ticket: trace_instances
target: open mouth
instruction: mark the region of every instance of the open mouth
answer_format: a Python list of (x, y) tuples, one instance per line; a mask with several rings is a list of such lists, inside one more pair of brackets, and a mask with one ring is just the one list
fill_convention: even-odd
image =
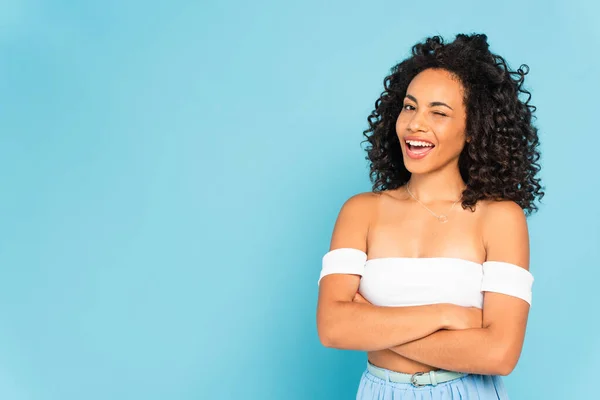
[(432, 145), (428, 146), (416, 145), (412, 145), (409, 143), (407, 143), (407, 147), (414, 153), (418, 153), (417, 154), (426, 152), (434, 148), (436, 146)]
[(407, 150), (407, 154), (412, 158), (421, 158), (428, 154), (436, 146), (431, 143), (422, 141), (417, 141), (409, 140), (405, 141)]

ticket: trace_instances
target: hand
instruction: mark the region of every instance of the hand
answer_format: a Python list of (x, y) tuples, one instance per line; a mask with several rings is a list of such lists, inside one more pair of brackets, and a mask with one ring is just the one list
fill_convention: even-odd
[(450, 323), (446, 329), (457, 330), (479, 328), (483, 328), (483, 314), (482, 309), (475, 307), (467, 307), (452, 305), (450, 312)]
[(351, 301), (355, 302), (369, 304), (373, 304), (366, 300), (358, 291), (354, 296), (353, 300)]

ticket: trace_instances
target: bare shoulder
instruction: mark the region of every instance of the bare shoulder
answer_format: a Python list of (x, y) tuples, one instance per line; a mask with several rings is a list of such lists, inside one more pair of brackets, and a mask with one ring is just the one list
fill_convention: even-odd
[(331, 241), (330, 250), (343, 247), (350, 247), (360, 249), (366, 252), (366, 241), (369, 225), (379, 197), (379, 193), (369, 192), (362, 192), (352, 196), (345, 201), (341, 208), (334, 227)]
[(526, 217), (522, 208), (515, 202), (511, 200), (492, 201), (488, 200), (483, 201), (483, 216), (486, 226), (495, 229), (504, 229), (520, 225), (526, 224)]
[(500, 201), (484, 201), (484, 208), (483, 216), (484, 224), (483, 234), (487, 255), (487, 261), (496, 260), (509, 262), (523, 267), (528, 269), (529, 261), (529, 236), (526, 216), (523, 209), (515, 202), (511, 200), (504, 200)]
[(342, 207), (357, 209), (361, 209), (362, 211), (366, 211), (373, 207), (381, 194), (372, 192), (363, 192), (354, 195), (347, 199)]

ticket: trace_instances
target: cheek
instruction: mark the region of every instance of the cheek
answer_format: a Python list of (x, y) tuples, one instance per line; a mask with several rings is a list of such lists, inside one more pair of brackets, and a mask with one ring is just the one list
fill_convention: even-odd
[(404, 117), (401, 113), (396, 120), (396, 121), (395, 125), (397, 129), (405, 125), (407, 124), (404, 121)]
[(458, 137), (455, 143), (455, 153), (458, 155), (462, 152), (466, 144), (465, 141), (465, 137), (466, 136), (462, 135)]
[(448, 134), (439, 135), (438, 137), (440, 142), (440, 146), (444, 152), (453, 153), (460, 153), (465, 145), (465, 136), (463, 132), (459, 134), (452, 132), (453, 133), (448, 132)]
[(403, 134), (407, 131), (410, 120), (410, 116), (407, 114), (403, 114), (401, 113), (396, 120), (395, 125), (396, 132), (399, 134)]

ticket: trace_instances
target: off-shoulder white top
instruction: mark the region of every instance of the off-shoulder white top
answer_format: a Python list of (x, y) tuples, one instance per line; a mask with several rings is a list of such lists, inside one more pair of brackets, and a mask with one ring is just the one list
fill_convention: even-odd
[(487, 261), (482, 264), (458, 258), (443, 257), (423, 258), (398, 257), (378, 258), (367, 260), (367, 254), (359, 249), (349, 248), (340, 248), (327, 252), (322, 259), (322, 267), (318, 284), (324, 276), (336, 273), (355, 274), (361, 276), (359, 293), (374, 305), (385, 306), (411, 306), (441, 303), (452, 303), (457, 305), (483, 308), (483, 292), (488, 291), (501, 293), (520, 298), (531, 304), (533, 276), (529, 271), (517, 265), (501, 261)]

